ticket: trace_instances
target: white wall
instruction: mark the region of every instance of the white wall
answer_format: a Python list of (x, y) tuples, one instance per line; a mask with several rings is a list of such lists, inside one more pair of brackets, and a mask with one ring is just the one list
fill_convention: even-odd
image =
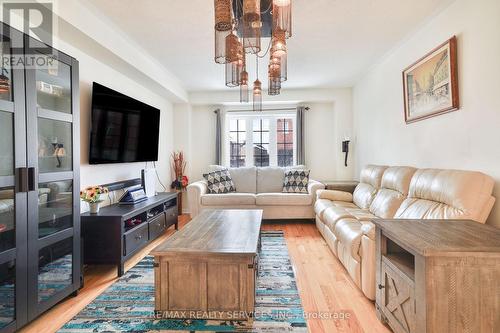
[[(500, 0), (483, 0), (479, 1), (457, 0), (429, 22), (384, 59), (356, 84), (353, 90), (353, 108), (354, 112), (356, 175), (360, 168), (368, 163), (477, 170), (490, 175), (496, 179), (494, 195), (500, 200), (500, 85)], [(458, 37), (458, 64), (461, 107), (459, 111), (406, 125), (403, 116), (403, 99), (401, 71), (429, 51), (454, 35)], [(488, 223), (500, 227), (500, 204), (496, 203)]]
[[(79, 60), (80, 82), (80, 160), (80, 176), (81, 188), (88, 186), (135, 178), (140, 178), (141, 172), (146, 163), (133, 163), (93, 165), (89, 165), (88, 160), (92, 82), (97, 82), (155, 107), (161, 109), (160, 120), (159, 159), (156, 164), (160, 179), (167, 188), (170, 183), (170, 176), (169, 157), (173, 147), (173, 108), (171, 103), (161, 96), (157, 95), (128, 77), (126, 73), (122, 73), (108, 66), (104, 63), (106, 59), (96, 60), (83, 52), (61, 41), (59, 45), (60, 49)], [(157, 191), (163, 191), (161, 185), (157, 182)], [(82, 210), (86, 210), (86, 205), (82, 205)]]
[[(132, 163), (97, 165), (89, 165), (88, 161), (92, 82), (97, 82), (160, 109), (160, 131), (158, 161), (156, 165), (159, 178), (168, 192), (171, 179), (169, 158), (174, 146), (174, 132), (173, 105), (171, 101), (178, 102), (187, 99), (187, 94), (170, 73), (158, 65), (152, 70), (156, 63), (149, 55), (141, 53), (141, 49), (129, 41), (111, 24), (87, 10), (84, 3), (79, 1), (60, 2), (56, 9), (60, 19), (58, 24), (59, 30), (54, 38), (54, 43), (58, 49), (76, 58), (79, 62), (80, 106), (80, 146), (81, 154), (80, 181), (82, 189), (87, 186), (107, 183), (141, 177), (141, 169), (145, 168), (145, 163)], [(105, 34), (89, 29), (79, 30), (80, 25), (87, 26), (98, 26)], [(78, 12), (85, 12), (85, 21), (78, 20)], [(158, 181), (156, 187), (158, 191), (163, 191), (163, 188)], [(82, 203), (82, 210), (87, 210), (87, 205)], [(112, 40), (119, 40), (119, 43), (111, 43)]]
[(181, 150), (185, 153), (187, 164), (186, 172), (190, 182), (196, 181), (202, 179), (202, 174), (207, 171), (207, 166), (215, 163), (215, 123), (216, 119), (214, 111), (221, 107), (216, 105), (204, 105), (174, 104), (174, 111), (175, 127), (174, 150)]

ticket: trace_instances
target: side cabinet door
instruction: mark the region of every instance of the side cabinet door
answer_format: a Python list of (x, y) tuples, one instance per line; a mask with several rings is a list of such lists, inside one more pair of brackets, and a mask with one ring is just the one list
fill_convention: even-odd
[(27, 190), (28, 184), (26, 162), (26, 130), (25, 107), (24, 72), (23, 62), (24, 56), (24, 42), (22, 33), (0, 22), (0, 52), (2, 63), (0, 67), (0, 332), (13, 332), (25, 324), (27, 320), (27, 280), (27, 242), (26, 238), (27, 228)]
[(414, 286), (414, 282), (402, 273), (401, 272), (397, 272), (384, 262), (382, 262), (382, 267), (381, 271), (383, 286), (383, 293), (381, 309), (387, 318), (388, 322), (395, 332), (413, 333), (415, 325), (415, 309)]
[(76, 60), (25, 35), (25, 53), (37, 61), (25, 71), (27, 131), (27, 162), (30, 173), (30, 187), (28, 193), (28, 271), (28, 320), (33, 319), (78, 289), (80, 285), (81, 251), (80, 245), (79, 156), (79, 126), (78, 65)]

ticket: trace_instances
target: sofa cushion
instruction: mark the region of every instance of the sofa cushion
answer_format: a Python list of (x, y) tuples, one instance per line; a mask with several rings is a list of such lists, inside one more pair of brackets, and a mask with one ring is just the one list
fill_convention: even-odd
[(334, 233), (337, 238), (338, 242), (341, 243), (348, 255), (349, 255), (358, 261), (360, 261), (359, 250), (361, 241), (361, 237), (363, 233), (362, 228), (362, 223), (354, 219), (348, 219), (342, 219), (336, 223)]
[(407, 197), (411, 180), (417, 169), (410, 167), (394, 166), (396, 167), (390, 167), (386, 169), (382, 178), (381, 186), (371, 204), (369, 210), (375, 215), (381, 218), (393, 218), (396, 212), (405, 198)]
[(333, 201), (332, 203), (336, 206), (348, 208), (358, 208), (355, 204), (351, 202), (339, 201)]
[(470, 219), (484, 223), (491, 208), (492, 196), (494, 181), (491, 177), (479, 172), (454, 170), (428, 169), (418, 169), (412, 178), (408, 197), (402, 204), (394, 216), (398, 218), (451, 219)]
[(203, 174), (203, 176), (207, 182), (208, 192), (210, 194), (214, 194), (235, 192), (235, 186), (227, 169), (216, 171), (206, 173), (208, 174)]
[[(228, 169), (234, 184), (236, 188), (236, 192), (241, 193), (256, 193), (257, 189), (257, 185), (256, 184), (257, 180), (256, 176), (257, 168), (253, 166), (252, 167), (248, 167), (230, 168)], [(210, 165), (209, 168), (210, 171), (225, 169), (226, 167), (218, 165)]]
[(370, 211), (358, 208), (345, 208), (348, 213), (349, 213), (355, 218), (360, 221), (370, 221), (374, 219), (375, 219), (379, 218), (370, 212)]
[(365, 209), (369, 208), (377, 191), (380, 187), (383, 174), (387, 167), (385, 166), (367, 165), (361, 172), (360, 178), (360, 182), (355, 189), (353, 196), (353, 202), (360, 208)]
[(285, 176), (283, 185), (282, 190), (283, 193), (308, 193), (308, 187), (310, 170), (290, 170), (285, 172)]
[(295, 205), (299, 206), (301, 205), (306, 206), (312, 204), (312, 196), (308, 194), (288, 193), (258, 193), (256, 196), (256, 205), (269, 205), (286, 206)]
[(285, 175), (285, 170), (280, 167), (258, 167), (257, 170), (257, 193), (277, 193), (282, 192)]
[(353, 199), (353, 197), (351, 193), (342, 191), (332, 190), (321, 190), (317, 192), (318, 194), (318, 198), (323, 199), (327, 199), (333, 201), (342, 201), (352, 203)]
[(255, 205), (256, 201), (255, 194), (243, 193), (232, 193), (228, 194), (206, 194), (201, 196), (201, 201), (202, 205), (213, 206), (219, 206), (242, 205)]
[(345, 208), (336, 206), (332, 206), (332, 207), (326, 209), (323, 213), (323, 219), (325, 224), (333, 231), (336, 223), (341, 219), (344, 218), (353, 218), (353, 217)]
[(334, 206), (333, 202), (329, 200), (325, 199), (317, 199), (314, 206), (314, 210), (317, 215), (322, 221), (323, 219), (323, 214), (325, 210), (326, 209), (330, 207)]

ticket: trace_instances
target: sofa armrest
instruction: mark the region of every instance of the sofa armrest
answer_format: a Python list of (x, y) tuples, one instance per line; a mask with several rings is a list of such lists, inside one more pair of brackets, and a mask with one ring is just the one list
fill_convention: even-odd
[(349, 192), (340, 191), (334, 190), (321, 190), (317, 192), (317, 199), (326, 199), (332, 201), (336, 201), (353, 202), (353, 195)]
[(354, 193), (354, 190), (359, 183), (360, 182), (352, 180), (354, 181), (328, 181), (324, 182), (326, 190), (335, 190), (345, 192)]
[(361, 222), (362, 224), (361, 230), (363, 235), (368, 237), (369, 239), (374, 240), (375, 240), (375, 225), (371, 222), (367, 221), (365, 222)]
[(199, 214), (201, 209), (201, 196), (207, 193), (208, 191), (207, 183), (204, 181), (197, 181), (187, 186), (187, 192), (189, 208), (191, 218), (193, 218)]
[(324, 184), (323, 184), (320, 182), (313, 180), (310, 179), (308, 185), (308, 192), (313, 198), (313, 204), (316, 199), (317, 195), (317, 191), (325, 189), (324, 188)]

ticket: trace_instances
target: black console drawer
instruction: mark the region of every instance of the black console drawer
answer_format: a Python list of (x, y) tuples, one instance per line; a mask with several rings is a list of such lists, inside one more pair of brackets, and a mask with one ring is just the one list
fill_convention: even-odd
[(148, 222), (149, 226), (149, 240), (152, 240), (158, 237), (166, 228), (165, 223), (166, 219), (164, 213), (162, 213), (156, 216)]
[(136, 250), (140, 248), (148, 242), (148, 224), (143, 222), (140, 226), (125, 234), (124, 235), (124, 257), (132, 253)]
[(176, 224), (178, 219), (178, 209), (176, 204), (175, 206), (168, 208), (165, 212), (166, 218), (166, 222), (165, 224), (167, 228), (174, 224)]

